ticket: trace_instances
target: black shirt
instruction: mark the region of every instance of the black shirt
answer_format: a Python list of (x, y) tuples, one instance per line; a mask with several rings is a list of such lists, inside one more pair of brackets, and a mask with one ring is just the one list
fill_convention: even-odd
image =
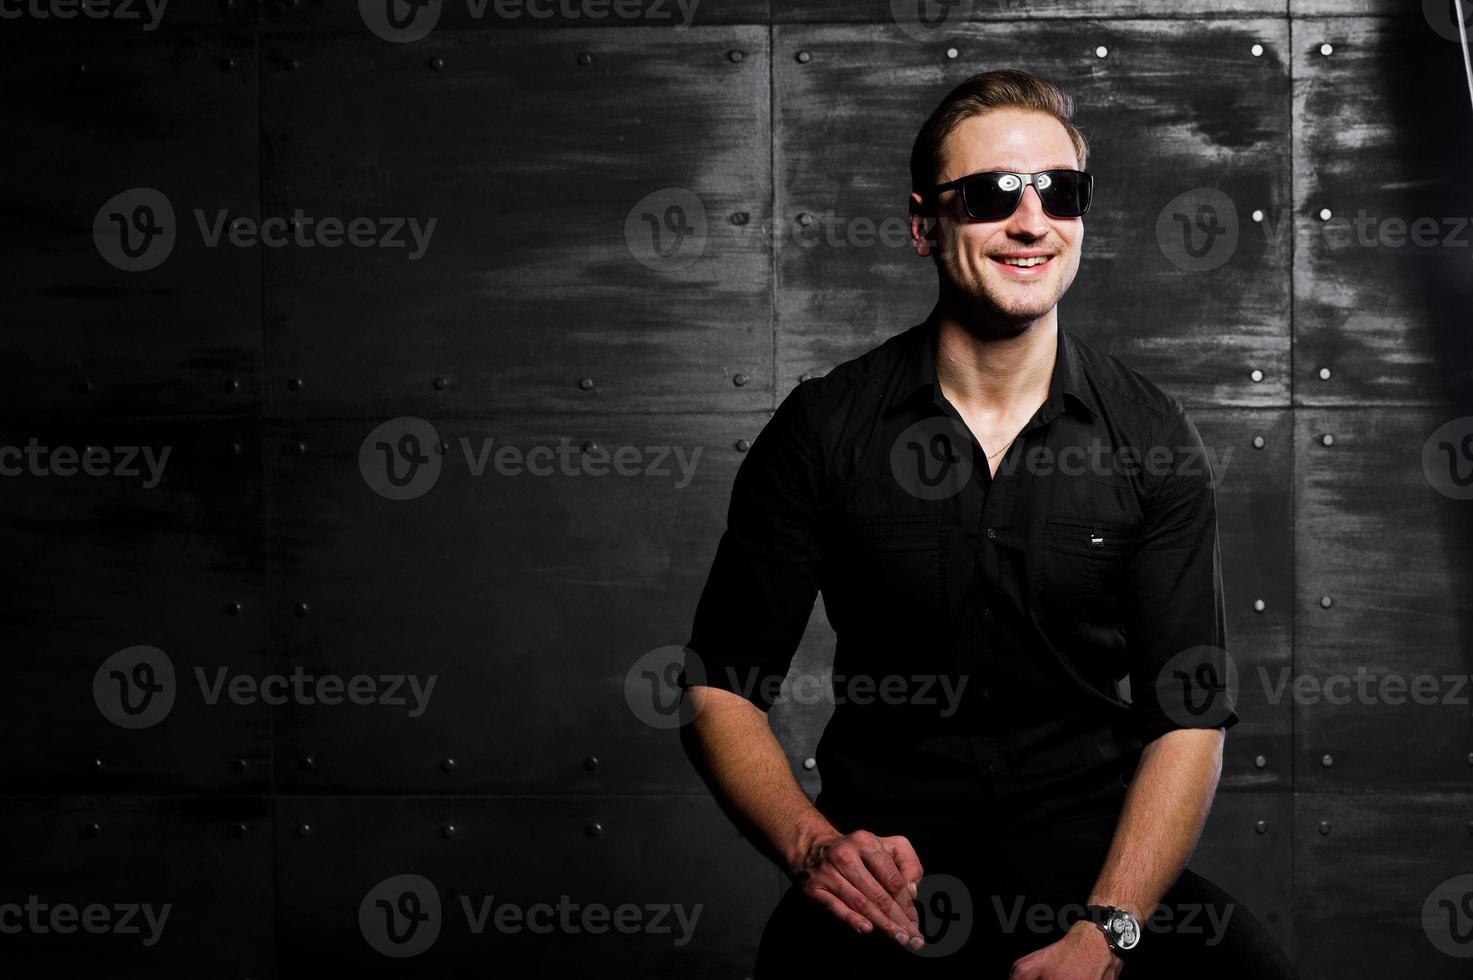
[[(766, 711), (780, 690), (820, 590), (837, 639), (832, 675), (834, 712), (815, 753), (823, 788), (815, 805), (840, 829), (894, 833), (985, 821), (1032, 824), (1118, 811), (1144, 744), (1175, 727), (1226, 728), (1238, 722), (1226, 637), (1212, 470), (1198, 432), (1178, 401), (1139, 374), (1060, 328), (1048, 398), (1005, 451), (995, 477), (965, 423), (935, 382), (937, 319), (932, 317), (790, 392), (753, 443), (736, 474), (725, 529), (694, 618), (682, 680), (738, 691)], [(788, 678), (809, 692), (826, 678)]]

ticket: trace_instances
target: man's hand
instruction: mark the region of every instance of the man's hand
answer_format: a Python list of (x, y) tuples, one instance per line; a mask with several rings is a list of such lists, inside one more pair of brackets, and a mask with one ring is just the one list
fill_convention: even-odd
[(1075, 923), (1063, 938), (1043, 948), (1030, 953), (1014, 962), (1008, 980), (1117, 980), (1123, 967), (1123, 961), (1111, 950), (1105, 937), (1098, 927), (1087, 919)]
[(878, 927), (901, 944), (918, 951), (924, 944), (913, 901), (923, 869), (909, 841), (903, 836), (879, 837), (867, 831), (860, 830), (816, 843), (794, 874), (806, 896), (816, 901), (857, 931), (865, 934)]

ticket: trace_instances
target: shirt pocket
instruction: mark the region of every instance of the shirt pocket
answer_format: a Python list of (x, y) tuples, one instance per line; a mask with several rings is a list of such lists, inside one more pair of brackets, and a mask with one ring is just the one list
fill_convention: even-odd
[(1046, 518), (1042, 528), (1041, 574), (1038, 598), (1048, 618), (1067, 635), (1077, 635), (1092, 626), (1110, 626), (1118, 620), (1117, 594), (1125, 564), (1133, 550), (1137, 526), (1121, 516), (1054, 515)]
[(929, 632), (939, 622), (941, 599), (941, 560), (939, 516), (885, 514), (847, 517), (838, 538), (839, 567), (852, 616), (851, 621), (863, 633), (916, 636)]

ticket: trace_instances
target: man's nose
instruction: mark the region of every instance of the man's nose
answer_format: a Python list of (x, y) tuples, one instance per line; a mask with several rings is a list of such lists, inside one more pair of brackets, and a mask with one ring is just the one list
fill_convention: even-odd
[(1048, 215), (1043, 209), (1041, 200), (1035, 187), (1031, 184), (1024, 187), (1022, 199), (1010, 219), (1009, 229), (1036, 237), (1040, 237), (1048, 232)]

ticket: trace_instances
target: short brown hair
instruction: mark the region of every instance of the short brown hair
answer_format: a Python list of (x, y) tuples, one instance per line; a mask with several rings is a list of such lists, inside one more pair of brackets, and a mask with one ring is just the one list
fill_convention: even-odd
[(954, 128), (965, 119), (1003, 108), (1011, 108), (1041, 112), (1051, 116), (1063, 125), (1076, 151), (1080, 169), (1085, 169), (1088, 152), (1087, 141), (1072, 121), (1074, 110), (1073, 99), (1058, 87), (1021, 69), (1007, 68), (987, 71), (974, 75), (957, 85), (941, 102), (920, 130), (913, 147), (910, 161), (912, 189), (926, 197), (936, 181), (940, 167), (942, 146)]

